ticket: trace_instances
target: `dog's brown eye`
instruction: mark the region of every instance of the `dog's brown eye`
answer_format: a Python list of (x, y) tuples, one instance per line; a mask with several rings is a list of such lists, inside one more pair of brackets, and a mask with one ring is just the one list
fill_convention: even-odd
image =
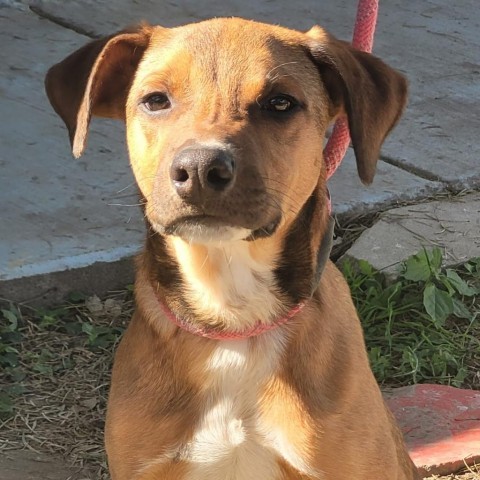
[(142, 100), (142, 103), (147, 110), (151, 112), (154, 112), (167, 109), (171, 107), (170, 101), (167, 95), (162, 93), (155, 93), (149, 95)]
[(285, 95), (279, 95), (269, 99), (267, 102), (266, 108), (271, 111), (280, 112), (286, 112), (292, 110), (298, 104), (292, 97)]

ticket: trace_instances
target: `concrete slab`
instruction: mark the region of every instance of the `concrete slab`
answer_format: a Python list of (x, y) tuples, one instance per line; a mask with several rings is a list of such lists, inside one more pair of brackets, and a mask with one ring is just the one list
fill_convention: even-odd
[(399, 424), (404, 434), (410, 456), (423, 475), (445, 475), (453, 473), (467, 466), (471, 466), (480, 461), (480, 392), (465, 390), (439, 385), (415, 385), (396, 389), (392, 392), (387, 401)]
[[(383, 149), (383, 154), (393, 162), (410, 171), (421, 173), (426, 178), (448, 182), (455, 188), (470, 188), (480, 185), (480, 151), (477, 140), (480, 124), (480, 42), (478, 34), (480, 26), (480, 12), (476, 0), (461, 0), (453, 3), (448, 0), (430, 0), (426, 3), (415, 0), (393, 0), (388, 2), (381, 2), (374, 48), (374, 52), (393, 66), (405, 72), (410, 81), (410, 102), (403, 120)], [(74, 27), (97, 35), (109, 33), (130, 23), (145, 19), (150, 22), (171, 26), (217, 16), (241, 16), (307, 30), (313, 23), (319, 23), (341, 38), (350, 39), (354, 22), (357, 1), (341, 0), (335, 2), (312, 0), (298, 1), (293, 11), (285, 1), (261, 2), (254, 0), (188, 0), (165, 2), (160, 9), (156, 2), (145, 0), (78, 0), (74, 2), (59, 0), (34, 0), (34, 5), (46, 14)]]
[(117, 0), (113, 2), (106, 0), (79, 0), (68, 2), (61, 0), (30, 0), (28, 3), (38, 11), (64, 24), (70, 25), (75, 29), (84, 31), (97, 36), (107, 34), (131, 24), (146, 20), (152, 24), (159, 24), (170, 27), (214, 17), (236, 16), (285, 25), (293, 28), (308, 29), (316, 22), (320, 22), (331, 29), (333, 33), (346, 38), (351, 36), (356, 10), (356, 4), (350, 0), (341, 0), (334, 2), (311, 0), (302, 0), (297, 2), (293, 10), (286, 1), (226, 0), (176, 0), (160, 3), (150, 0)]
[(443, 250), (446, 265), (453, 265), (461, 263), (475, 257), (480, 257), (480, 193), (474, 193), (460, 197), (393, 209), (382, 214), (376, 224), (371, 228), (363, 232), (359, 238), (346, 253), (344, 258), (363, 259), (368, 261), (373, 267), (389, 276), (396, 276), (399, 272), (399, 264), (410, 256), (416, 253), (423, 247), (439, 247)]
[(93, 480), (95, 477), (85, 470), (68, 466), (63, 459), (45, 455), (25, 450), (20, 451), (4, 451), (0, 456), (0, 480)]
[[(41, 18), (31, 12), (4, 8), (0, 12), (0, 42), (8, 47), (0, 64), (0, 110), (3, 121), (0, 136), (0, 164), (2, 171), (0, 178), (0, 231), (0, 297), (24, 301), (33, 297), (64, 294), (65, 283), (59, 284), (57, 292), (46, 279), (51, 272), (66, 272), (99, 262), (114, 263), (136, 252), (143, 239), (143, 226), (142, 217), (137, 207), (124, 206), (138, 203), (136, 192), (126, 155), (123, 127), (120, 123), (106, 122), (94, 124), (90, 137), (88, 152), (81, 160), (74, 160), (70, 153), (66, 131), (61, 121), (52, 110), (44, 94), (43, 79), (47, 68), (89, 39)], [(103, 289), (119, 287), (131, 280), (131, 265), (119, 267), (103, 270)], [(18, 280), (27, 277), (36, 279), (23, 287)], [(76, 289), (77, 278), (74, 274), (67, 289)], [(102, 282), (98, 277), (98, 288)]]
[(338, 170), (329, 181), (329, 187), (332, 199), (332, 207), (334, 214), (341, 216), (347, 216), (370, 213), (383, 210), (407, 201), (420, 200), (429, 196), (436, 192), (442, 191), (444, 187), (441, 183), (429, 181), (382, 161), (378, 162), (376, 175), (372, 184), (368, 186), (363, 185), (358, 176), (353, 151), (350, 147)]
[(413, 0), (395, 0), (380, 3), (380, 13), (378, 32), (375, 38), (374, 52), (405, 72), (410, 82), (410, 99), (406, 113), (383, 149), (383, 154), (413, 172), (421, 173), (428, 178), (447, 182), (456, 188), (474, 188), (480, 186), (480, 150), (478, 142), (480, 126), (480, 40), (478, 33), (480, 26), (480, 11), (477, 0), (461, 0), (454, 2), (447, 0), (431, 0), (424, 2)]

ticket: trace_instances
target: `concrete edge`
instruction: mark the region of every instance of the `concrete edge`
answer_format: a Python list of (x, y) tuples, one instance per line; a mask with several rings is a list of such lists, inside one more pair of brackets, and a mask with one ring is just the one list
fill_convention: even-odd
[(0, 285), (6, 281), (19, 280), (23, 278), (47, 275), (68, 270), (74, 270), (83, 268), (98, 263), (113, 263), (129, 257), (133, 257), (141, 251), (142, 245), (137, 245), (124, 247), (124, 246), (111, 249), (90, 252), (78, 255), (61, 257), (60, 258), (17, 266), (10, 269), (7, 274), (0, 273)]
[(33, 307), (42, 307), (58, 305), (72, 292), (80, 292), (87, 295), (96, 294), (100, 296), (104, 295), (111, 291), (123, 288), (134, 281), (134, 255), (131, 254), (115, 261), (96, 261), (90, 264), (51, 272), (7, 280), (0, 281), (0, 305), (12, 302), (26, 304)]

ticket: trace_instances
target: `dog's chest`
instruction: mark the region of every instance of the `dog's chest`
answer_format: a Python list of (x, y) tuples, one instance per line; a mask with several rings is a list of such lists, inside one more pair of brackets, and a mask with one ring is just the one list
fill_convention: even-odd
[(267, 426), (260, 412), (259, 399), (259, 389), (272, 374), (281, 350), (281, 344), (278, 337), (272, 334), (266, 344), (255, 352), (249, 351), (248, 340), (224, 342), (216, 349), (207, 367), (210, 378), (212, 390), (202, 418), (191, 440), (185, 448), (186, 458), (190, 465), (187, 480), (250, 480), (256, 478), (264, 480), (275, 480), (283, 478), (278, 463), (279, 457), (302, 470), (304, 465), (295, 451), (295, 446), (290, 444), (280, 428), (273, 430)]

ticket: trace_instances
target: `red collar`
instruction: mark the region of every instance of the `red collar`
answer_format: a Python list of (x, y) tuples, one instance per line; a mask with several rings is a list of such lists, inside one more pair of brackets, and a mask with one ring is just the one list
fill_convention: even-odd
[[(237, 340), (249, 338), (257, 336), (263, 333), (274, 329), (286, 323), (304, 308), (307, 300), (301, 301), (297, 304), (284, 316), (268, 324), (264, 324), (258, 321), (251, 327), (242, 331), (227, 331), (209, 326), (197, 326), (181, 318), (177, 317), (162, 300), (158, 298), (159, 303), (162, 310), (169, 320), (178, 327), (192, 334), (202, 337), (217, 340)], [(313, 274), (311, 296), (317, 287), (329, 256), (333, 240), (334, 228), (335, 221), (330, 217), (328, 224), (317, 253), (317, 263), (316, 270)]]
[(286, 323), (305, 307), (305, 302), (300, 302), (295, 306), (284, 316), (268, 324), (257, 322), (251, 327), (245, 330), (239, 331), (228, 331), (222, 330), (209, 326), (197, 326), (183, 319), (177, 317), (168, 307), (165, 303), (159, 300), (160, 305), (163, 311), (170, 321), (180, 328), (192, 334), (206, 338), (217, 340), (238, 340), (245, 339), (257, 336), (263, 333), (274, 329)]

